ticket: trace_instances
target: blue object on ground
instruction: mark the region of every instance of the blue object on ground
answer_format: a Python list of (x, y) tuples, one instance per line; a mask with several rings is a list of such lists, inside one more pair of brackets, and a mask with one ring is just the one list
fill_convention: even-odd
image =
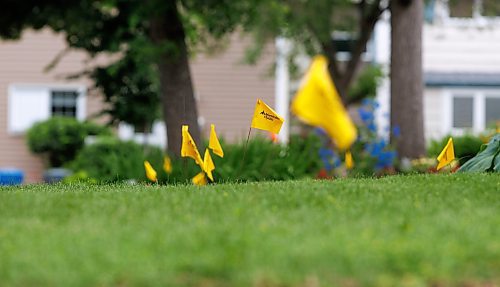
[(66, 177), (70, 175), (71, 175), (71, 171), (67, 169), (63, 168), (52, 168), (47, 170), (46, 170), (43, 175), (44, 182), (49, 183), (56, 183), (61, 181)]
[(22, 170), (17, 169), (13, 168), (0, 168), (0, 185), (17, 185), (22, 183), (24, 178), (24, 174)]

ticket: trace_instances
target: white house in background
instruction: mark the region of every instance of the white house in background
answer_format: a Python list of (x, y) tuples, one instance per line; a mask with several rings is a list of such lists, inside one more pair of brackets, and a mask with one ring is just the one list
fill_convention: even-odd
[[(425, 134), (427, 141), (451, 134), (458, 135), (467, 132), (479, 133), (489, 126), (500, 120), (500, 17), (487, 17), (481, 16), (481, 4), (487, 3), (479, 0), (460, 2), (463, 13), (465, 3), (475, 2), (470, 8), (470, 17), (454, 18), (446, 1), (442, 0), (430, 1), (426, 9), (426, 22), (423, 29), (423, 61), (424, 83), (424, 116)], [(374, 37), (375, 43), (375, 62), (381, 64), (388, 72), (390, 57), (390, 24), (389, 15), (384, 15), (383, 19), (377, 24)], [(390, 125), (388, 116), (390, 97), (388, 77), (379, 88), (377, 97), (382, 106), (377, 116), (380, 128)]]

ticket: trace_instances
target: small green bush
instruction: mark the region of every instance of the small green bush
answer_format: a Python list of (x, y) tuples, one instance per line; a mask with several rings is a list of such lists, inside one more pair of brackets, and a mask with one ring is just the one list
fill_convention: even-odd
[(109, 129), (90, 122), (80, 122), (73, 118), (65, 117), (53, 117), (48, 120), (36, 123), (27, 131), (27, 140), (30, 150), (34, 153), (44, 156), (47, 162), (50, 167), (59, 167), (68, 162), (74, 159), (79, 150), (83, 147), (86, 137), (90, 135), (99, 135), (111, 133)]
[[(461, 166), (474, 157), (479, 151), (483, 143), (480, 137), (475, 136), (471, 135), (466, 135), (462, 136), (452, 136), (454, 145), (455, 156)], [(428, 148), (428, 155), (431, 157), (437, 157), (444, 147), (445, 147), (450, 136), (446, 136), (439, 140), (432, 140)]]
[(70, 166), (73, 171), (77, 172), (83, 172), (90, 178), (102, 182), (111, 182), (130, 179), (145, 180), (145, 174), (143, 164), (144, 160), (148, 160), (156, 167), (161, 167), (163, 158), (163, 154), (160, 148), (148, 146), (145, 147), (131, 141), (121, 141), (115, 138), (99, 138), (95, 143), (84, 146)]

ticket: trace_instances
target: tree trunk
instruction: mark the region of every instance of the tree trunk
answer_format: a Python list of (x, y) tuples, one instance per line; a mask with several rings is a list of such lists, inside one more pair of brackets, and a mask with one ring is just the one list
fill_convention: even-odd
[(166, 126), (168, 151), (174, 155), (180, 155), (182, 140), (181, 128), (184, 124), (189, 126), (189, 132), (197, 143), (200, 143), (200, 129), (197, 121), (198, 117), (191, 77), (187, 47), (185, 41), (185, 31), (179, 15), (175, 1), (170, 1), (166, 10), (161, 15), (157, 15), (151, 22), (151, 37), (154, 43), (165, 48), (158, 57), (157, 64), (160, 76), (161, 97), (163, 116)]
[(425, 145), (423, 121), (423, 91), (422, 68), (422, 37), (423, 15), (423, 0), (391, 0), (391, 106), (390, 116), (392, 129), (399, 128), (400, 132), (399, 136), (391, 134), (391, 141), (396, 144), (398, 153), (400, 158), (416, 158), (425, 155)]

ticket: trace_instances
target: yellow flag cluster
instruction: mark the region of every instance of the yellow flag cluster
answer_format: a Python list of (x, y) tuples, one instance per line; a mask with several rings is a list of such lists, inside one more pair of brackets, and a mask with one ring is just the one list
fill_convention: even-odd
[(146, 176), (149, 180), (153, 182), (157, 182), (157, 173), (148, 161), (144, 161), (144, 165), (146, 173)]
[(171, 160), (168, 156), (164, 156), (164, 160), (163, 167), (164, 171), (168, 174), (171, 174), (173, 169), (172, 166)]
[(200, 154), (194, 141), (188, 130), (188, 126), (184, 125), (182, 127), (182, 138), (181, 157), (189, 157), (193, 158), (200, 167), (202, 171), (192, 178), (193, 184), (198, 185), (203, 185), (207, 184), (206, 175), (211, 181), (215, 181), (214, 180), (212, 172), (215, 170), (215, 166), (209, 151), (210, 148), (213, 153), (217, 155), (222, 158), (224, 155), (224, 153), (215, 131), (215, 125), (211, 124), (211, 129), (209, 143), (209, 147), (205, 151), (203, 159), (202, 159)]
[(182, 139), (181, 156), (184, 157), (189, 157), (193, 158), (198, 165), (203, 168), (203, 161), (195, 143), (192, 137), (189, 132), (189, 128), (187, 125), (183, 125), (182, 128)]
[(192, 178), (192, 181), (194, 185), (202, 186), (207, 184), (207, 180), (204, 172), (202, 171)]
[[(150, 181), (154, 182), (158, 182), (156, 170), (153, 168), (149, 161), (144, 161), (144, 169), (145, 167), (146, 176)], [(172, 165), (171, 160), (168, 156), (164, 156), (163, 168), (164, 170), (167, 174), (171, 174), (172, 172)]]
[(224, 153), (222, 149), (221, 145), (218, 139), (215, 129), (215, 125), (213, 124), (211, 124), (211, 129), (209, 141), (209, 147), (212, 151), (215, 154), (222, 158), (224, 157)]
[(452, 138), (449, 138), (449, 139), (446, 145), (437, 158), (438, 162), (438, 165), (436, 169), (439, 170), (445, 166), (451, 163), (455, 158), (455, 156), (453, 142)]
[(275, 134), (278, 134), (282, 126), (284, 119), (280, 116), (271, 108), (261, 100), (258, 98), (256, 105), (253, 116), (251, 124), (251, 128), (255, 128), (263, 130), (269, 131)]
[(351, 151), (349, 150), (347, 150), (345, 154), (345, 163), (346, 169), (350, 170), (351, 169), (354, 167), (354, 162)]
[(328, 135), (335, 143), (340, 150), (344, 150), (349, 148), (353, 144), (357, 137), (357, 131), (345, 108), (339, 96), (335, 86), (328, 73), (328, 61), (323, 55), (314, 57), (311, 65), (292, 103), (291, 110), (299, 119), (310, 125), (320, 127), (325, 130)]

